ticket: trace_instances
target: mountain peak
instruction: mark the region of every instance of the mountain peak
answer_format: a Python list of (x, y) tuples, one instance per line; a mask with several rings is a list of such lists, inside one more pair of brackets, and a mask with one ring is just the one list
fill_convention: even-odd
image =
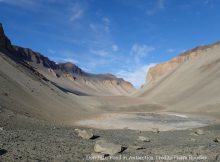
[(10, 51), (14, 49), (13, 48), (10, 41), (5, 34), (4, 31), (2, 23), (0, 23), (0, 48), (2, 48)]
[(74, 63), (70, 62), (66, 62), (64, 63), (60, 63), (66, 67), (72, 68), (76, 66)]
[(59, 68), (63, 71), (67, 73), (72, 73), (80, 75), (82, 75), (86, 73), (76, 65), (70, 62), (65, 62), (67, 63), (62, 63), (58, 64)]
[(4, 48), (5, 42), (5, 38), (6, 38), (2, 24), (1, 22), (0, 24), (0, 47)]

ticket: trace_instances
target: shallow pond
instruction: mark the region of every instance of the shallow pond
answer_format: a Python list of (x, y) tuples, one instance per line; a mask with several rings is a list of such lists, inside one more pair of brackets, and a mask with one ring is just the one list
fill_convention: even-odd
[(137, 130), (150, 131), (155, 129), (159, 129), (161, 131), (176, 130), (180, 130), (193, 128), (200, 127), (212, 124), (215, 122), (213, 119), (199, 116), (188, 116), (183, 114), (165, 113), (109, 113), (107, 114), (103, 114), (95, 118), (87, 119), (85, 120), (81, 120), (76, 123), (77, 125), (95, 128), (102, 129), (128, 129)]

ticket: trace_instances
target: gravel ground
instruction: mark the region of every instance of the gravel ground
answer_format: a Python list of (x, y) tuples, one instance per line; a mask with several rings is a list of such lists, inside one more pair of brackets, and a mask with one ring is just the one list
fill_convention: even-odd
[[(81, 139), (77, 134), (72, 127), (45, 127), (33, 129), (4, 129), (0, 131), (0, 162), (22, 161), (29, 162), (60, 162), (64, 161), (67, 162), (98, 161), (102, 159), (91, 160), (91, 155), (94, 151), (95, 140), (104, 139), (111, 142), (122, 145), (125, 149), (124, 151), (113, 156), (106, 157), (105, 161), (211, 161), (209, 162), (220, 161), (220, 143), (213, 140), (220, 135), (220, 125), (203, 127), (204, 135), (195, 135), (195, 129), (187, 130), (171, 131), (157, 133), (149, 132), (144, 132), (122, 129), (124, 130), (102, 130), (90, 129), (94, 134), (101, 137), (90, 140)], [(151, 142), (143, 142), (137, 141), (138, 136), (146, 136), (150, 138)], [(131, 145), (137, 145), (143, 147), (144, 149), (135, 150)], [(180, 160), (180, 159), (188, 158), (185, 160)], [(164, 158), (164, 160), (160, 160), (160, 158)]]

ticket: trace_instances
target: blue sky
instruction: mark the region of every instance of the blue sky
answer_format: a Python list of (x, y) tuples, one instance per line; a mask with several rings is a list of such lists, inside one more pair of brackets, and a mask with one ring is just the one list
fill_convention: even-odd
[(3, 24), (6, 32), (14, 44), (30, 48), (39, 52), (57, 62), (64, 62), (69, 61), (76, 64), (86, 71), (94, 73), (111, 73), (130, 81), (137, 87), (141, 85), (145, 80), (147, 70), (154, 65), (168, 60), (186, 50), (196, 46), (212, 43), (220, 40), (220, 0), (114, 0), (35, 0), (0, 0), (0, 20)]

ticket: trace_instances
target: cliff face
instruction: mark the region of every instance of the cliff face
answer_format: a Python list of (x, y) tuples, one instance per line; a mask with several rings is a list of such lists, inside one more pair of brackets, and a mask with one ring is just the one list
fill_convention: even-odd
[(198, 47), (186, 52), (171, 60), (165, 63), (157, 65), (157, 66), (151, 69), (148, 75), (150, 82), (146, 84), (143, 88), (138, 91), (135, 95), (143, 97), (150, 102), (156, 103), (162, 105), (166, 107), (167, 111), (182, 112), (197, 112), (211, 114), (220, 114), (219, 108), (220, 106), (220, 67), (220, 43), (216, 43), (212, 45)]
[(34, 67), (37, 65), (42, 67), (44, 69), (49, 69), (46, 71), (49, 71), (52, 75), (57, 77), (58, 78), (63, 77), (71, 81), (79, 82), (84, 84), (88, 84), (88, 82), (94, 82), (91, 84), (95, 84), (99, 83), (99, 87), (101, 85), (100, 84), (107, 88), (110, 87), (117, 89), (117, 88), (121, 88), (125, 93), (129, 93), (133, 91), (134, 89), (133, 85), (129, 82), (125, 81), (121, 78), (117, 78), (117, 77), (111, 74), (94, 74), (88, 73), (84, 71), (76, 65), (72, 63), (68, 62), (64, 63), (56, 63), (48, 58), (39, 53), (33, 51), (33, 50), (26, 48), (15, 46), (13, 46), (17, 57), (18, 57)]
[(162, 63), (150, 68), (147, 75), (146, 82), (150, 82), (154, 81), (159, 77), (167, 73), (171, 70), (175, 69), (178, 65), (180, 65), (185, 62), (192, 59), (199, 57), (202, 54), (200, 53), (208, 49), (218, 45), (220, 42), (218, 42), (212, 45), (201, 46), (197, 47), (185, 52), (169, 61), (164, 63)]
[[(111, 74), (91, 74), (84, 71), (76, 65), (72, 63), (68, 62), (64, 63), (57, 63), (51, 60), (43, 55), (28, 48), (19, 47), (19, 46), (12, 45), (10, 40), (9, 40), (5, 34), (1, 23), (0, 25), (0, 49), (4, 51), (7, 51), (8, 56), (22, 64), (36, 73), (45, 79), (47, 77), (43, 77), (44, 71), (49, 71), (51, 75), (55, 76), (58, 79), (61, 77), (81, 85), (81, 87), (86, 86), (91, 86), (87, 88), (92, 88), (96, 91), (95, 89), (99, 89), (100, 92), (103, 88), (107, 94), (109, 90), (110, 91), (117, 94), (126, 94), (131, 92), (135, 90), (132, 84), (126, 81)], [(59, 80), (54, 80), (52, 81), (55, 82), (59, 82)]]
[(4, 32), (4, 30), (2, 25), (0, 22), (0, 48), (3, 49), (10, 51), (13, 51), (13, 46), (12, 48), (11, 42), (7, 37)]
[(16, 56), (25, 61), (31, 63), (33, 63), (41, 65), (45, 68), (48, 68), (53, 70), (56, 71), (60, 70), (61, 72), (65, 74), (70, 73), (81, 75), (85, 74), (87, 72), (85, 72), (77, 66), (73, 64), (68, 62), (66, 63), (62, 63), (58, 64), (53, 61), (52, 61), (47, 57), (46, 57), (41, 54), (30, 49), (17, 46), (13, 46), (15, 50)]

